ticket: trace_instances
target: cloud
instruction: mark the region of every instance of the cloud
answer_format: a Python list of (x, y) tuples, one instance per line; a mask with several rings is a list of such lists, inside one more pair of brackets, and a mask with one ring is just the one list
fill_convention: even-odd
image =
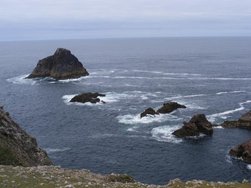
[[(0, 34), (10, 37), (21, 38), (20, 33), (30, 32), (39, 36), (43, 31), (48, 38), (52, 32), (60, 32), (60, 36), (72, 37), (74, 34), (84, 32), (91, 31), (99, 36), (98, 31), (101, 30), (119, 35), (118, 32), (124, 34), (124, 30), (137, 33), (143, 30), (151, 36), (151, 32), (156, 36), (156, 30), (160, 30), (164, 31), (168, 34), (175, 33), (182, 35), (187, 31), (187, 35), (198, 35), (198, 30), (193, 32), (191, 28), (202, 28), (200, 32), (207, 29), (212, 30), (213, 28), (219, 32), (224, 34), (226, 29), (232, 28), (231, 33), (235, 31), (236, 35), (246, 33), (250, 27), (251, 13), (251, 0), (183, 0), (52, 0), (21, 0), (2, 0), (0, 8)], [(12, 32), (11, 36), (9, 36), (12, 29), (17, 30)]]

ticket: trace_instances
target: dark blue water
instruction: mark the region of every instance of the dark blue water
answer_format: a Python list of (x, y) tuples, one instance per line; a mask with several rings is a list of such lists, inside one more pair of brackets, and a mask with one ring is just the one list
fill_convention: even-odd
[[(245, 178), (250, 180), (251, 174), (250, 166), (240, 161), (232, 159), (227, 155), (229, 149), (233, 146), (251, 138), (251, 132), (246, 130), (232, 129), (214, 129), (214, 134), (212, 138), (202, 137), (198, 139), (182, 140), (172, 137), (171, 132), (181, 126), (184, 120), (189, 120), (192, 115), (198, 113), (205, 113), (209, 119), (215, 123), (220, 123), (227, 119), (236, 119), (251, 108), (251, 38), (161, 38), (157, 39), (127, 39), (85, 40), (51, 41), (29, 42), (0, 42), (0, 101), (22, 127), (28, 132), (36, 137), (41, 147), (46, 149), (54, 163), (68, 168), (83, 168), (102, 173), (128, 173), (140, 181), (148, 183), (165, 184), (169, 179), (180, 178), (184, 180), (195, 179), (201, 179), (218, 181), (241, 180)], [(70, 49), (79, 59), (90, 72), (90, 76), (82, 79), (59, 82), (51, 80), (23, 80), (24, 75), (29, 74), (35, 66), (38, 60), (53, 53), (58, 46)], [(189, 108), (180, 110), (172, 114), (153, 118), (140, 119), (138, 114), (148, 107), (158, 107), (165, 101), (175, 101), (185, 104)], [(106, 94), (105, 100), (108, 104), (98, 105), (70, 105), (67, 101), (72, 94), (95, 91)]]

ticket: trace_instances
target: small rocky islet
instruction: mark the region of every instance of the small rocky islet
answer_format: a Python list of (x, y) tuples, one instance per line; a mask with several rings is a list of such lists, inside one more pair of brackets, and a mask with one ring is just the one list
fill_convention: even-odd
[(183, 123), (184, 125), (179, 129), (173, 132), (172, 134), (179, 138), (191, 137), (198, 136), (201, 134), (207, 135), (210, 136), (213, 134), (213, 126), (211, 122), (209, 122), (204, 114), (196, 114), (198, 115), (194, 115), (189, 122), (185, 122)]
[(75, 96), (69, 101), (72, 102), (86, 103), (88, 102), (94, 104), (98, 103), (102, 102), (100, 103), (104, 103), (106, 102), (102, 100), (98, 97), (103, 97), (107, 96), (105, 94), (101, 94), (96, 92), (94, 93), (89, 92), (87, 93), (83, 93)]
[(28, 79), (37, 78), (41, 78), (50, 77), (57, 80), (72, 79), (79, 78), (83, 76), (88, 76), (89, 74), (82, 64), (78, 59), (78, 58), (73, 55), (70, 50), (62, 48), (58, 48), (53, 55), (47, 57), (43, 59), (39, 60), (37, 65), (32, 72), (27, 78)]
[(140, 115), (141, 118), (145, 117), (149, 115), (153, 115), (166, 114), (170, 113), (180, 108), (186, 108), (186, 106), (184, 105), (182, 105), (176, 102), (166, 102), (168, 103), (164, 103), (161, 108), (160, 108), (156, 111), (152, 108), (147, 108), (144, 112), (143, 111)]

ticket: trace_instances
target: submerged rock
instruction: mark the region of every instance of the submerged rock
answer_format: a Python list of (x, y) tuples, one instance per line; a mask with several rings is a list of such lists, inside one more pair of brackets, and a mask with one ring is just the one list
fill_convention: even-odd
[(73, 97), (70, 101), (71, 102), (75, 102), (86, 103), (88, 102), (93, 103), (97, 103), (101, 102), (104, 103), (106, 102), (99, 100), (101, 99), (97, 97), (102, 97), (106, 96), (104, 94), (96, 93), (92, 93), (88, 92), (90, 93), (83, 93), (79, 95)]
[(147, 108), (144, 112), (140, 114), (141, 119), (142, 118), (148, 115), (156, 115), (160, 114), (157, 112), (152, 108)]
[(251, 129), (251, 111), (248, 112), (241, 116), (238, 120), (232, 121), (223, 121), (225, 122), (221, 124), (222, 127), (227, 128), (238, 128)]
[(187, 107), (176, 102), (167, 102), (169, 103), (164, 103), (162, 107), (161, 108), (157, 110), (157, 114), (158, 113), (164, 114), (173, 112), (173, 111), (178, 109), (179, 108), (185, 108)]
[(249, 163), (251, 163), (251, 140), (249, 140), (245, 142), (237, 146), (236, 146), (229, 151), (229, 154), (234, 157), (242, 158), (244, 162)]
[(204, 114), (198, 114), (194, 116), (193, 116), (191, 120), (188, 122), (184, 122), (184, 125), (179, 129), (171, 133), (177, 137), (181, 138), (193, 136), (199, 136), (200, 134), (200, 133), (211, 136), (213, 133), (213, 127), (212, 123), (209, 122)]
[(86, 76), (90, 74), (87, 71), (83, 66), (81, 62), (73, 55), (71, 53), (69, 50), (62, 48), (58, 48), (54, 54), (54, 55), (45, 58), (40, 60), (39, 61), (37, 65), (33, 71), (27, 78), (47, 77), (51, 77), (58, 80), (63, 79), (67, 79), (78, 78), (82, 76)]
[(52, 164), (45, 151), (38, 147), (37, 143), (35, 138), (34, 138), (29, 135), (23, 130), (12, 120), (8, 113), (4, 111), (2, 107), (0, 109), (0, 165), (11, 165), (18, 166), (16, 165), (27, 166), (50, 165)]

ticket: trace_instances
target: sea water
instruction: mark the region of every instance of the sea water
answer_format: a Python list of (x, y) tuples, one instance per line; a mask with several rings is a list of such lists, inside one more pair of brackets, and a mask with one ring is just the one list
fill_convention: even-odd
[[(54, 164), (67, 168), (87, 169), (100, 173), (126, 173), (132, 176), (137, 180), (147, 183), (163, 184), (174, 178), (180, 178), (184, 180), (197, 179), (220, 181), (241, 180), (245, 178), (250, 180), (251, 174), (250, 166), (227, 155), (230, 148), (251, 138), (251, 132), (247, 130), (215, 128), (213, 136), (209, 137), (202, 136), (190, 139), (176, 139), (171, 132), (181, 127), (184, 121), (188, 121), (194, 114), (203, 113), (215, 124), (219, 124), (226, 120), (234, 120), (251, 109), (251, 38), (219, 38), (167, 38), (76, 40), (52, 41), (0, 42), (0, 102), (11, 115), (27, 132), (36, 137), (40, 146), (47, 151)], [(38, 60), (52, 54), (59, 47), (68, 48), (83, 64), (89, 72), (90, 76), (78, 79), (58, 81), (50, 78), (29, 80), (25, 78), (37, 64)], [(140, 113), (149, 107), (157, 109), (166, 101), (175, 101), (188, 107), (169, 114), (152, 117), (140, 118)], [(98, 92), (107, 95), (101, 99), (107, 103), (103, 104), (82, 104), (69, 102), (73, 96), (84, 92)]]

